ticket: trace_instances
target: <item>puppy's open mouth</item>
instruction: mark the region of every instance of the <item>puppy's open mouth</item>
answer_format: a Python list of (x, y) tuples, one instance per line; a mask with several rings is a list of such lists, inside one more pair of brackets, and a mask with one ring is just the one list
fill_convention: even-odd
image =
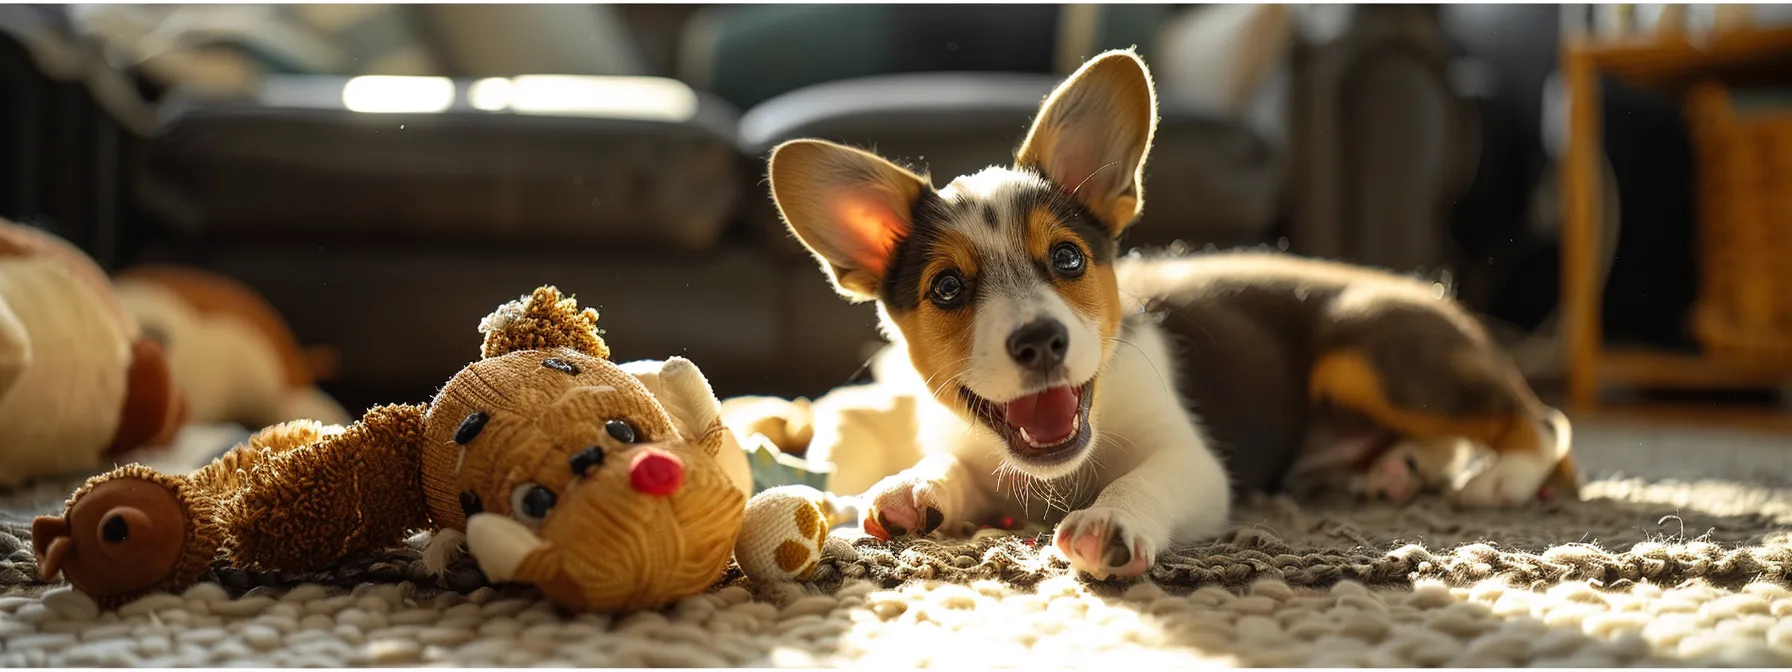
[(1066, 385), (1049, 388), (1003, 403), (991, 402), (961, 387), (960, 394), (974, 414), (1007, 443), (1010, 453), (1025, 462), (1042, 465), (1062, 463), (1074, 457), (1089, 444), (1092, 433), (1088, 420), (1094, 379), (1079, 386)]

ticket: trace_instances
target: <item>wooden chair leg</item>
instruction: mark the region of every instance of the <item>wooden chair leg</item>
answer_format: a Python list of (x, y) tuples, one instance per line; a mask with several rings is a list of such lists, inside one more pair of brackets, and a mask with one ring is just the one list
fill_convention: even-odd
[(1600, 289), (1597, 284), (1600, 232), (1600, 212), (1602, 182), (1597, 168), (1601, 151), (1600, 99), (1595, 61), (1571, 46), (1565, 49), (1563, 70), (1567, 78), (1569, 101), (1568, 143), (1564, 169), (1561, 173), (1563, 218), (1561, 249), (1561, 305), (1567, 344), (1568, 392), (1570, 408), (1582, 411), (1596, 409), (1600, 396), (1599, 365), (1601, 356)]

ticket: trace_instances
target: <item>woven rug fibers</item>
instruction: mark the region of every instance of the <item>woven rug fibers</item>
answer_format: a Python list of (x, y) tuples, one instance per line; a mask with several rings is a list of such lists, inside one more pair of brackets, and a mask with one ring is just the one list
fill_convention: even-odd
[(0, 666), (396, 665), (741, 666), (873, 665), (878, 666), (1298, 666), (1616, 666), (1676, 664), (1772, 666), (1792, 664), (1792, 592), (1785, 587), (1792, 557), (1783, 532), (1792, 512), (1787, 491), (1721, 482), (1661, 483), (1611, 479), (1590, 485), (1587, 501), (1506, 513), (1461, 513), (1435, 501), (1403, 506), (1301, 506), (1283, 499), (1261, 499), (1238, 512), (1239, 527), (1215, 543), (1170, 553), (1143, 583), (1089, 583), (1070, 575), (1062, 559), (1037, 551), (1042, 536), (885, 543), (839, 532), (814, 585), (750, 585), (734, 576), (713, 591), (662, 610), (625, 615), (563, 614), (524, 587), (490, 586), (466, 563), (440, 578), (423, 574), (415, 545), (314, 576), (294, 576), (220, 568), (210, 580), (179, 595), (155, 594), (108, 613), (67, 587), (36, 584), (24, 529), (10, 524), (0, 545)]

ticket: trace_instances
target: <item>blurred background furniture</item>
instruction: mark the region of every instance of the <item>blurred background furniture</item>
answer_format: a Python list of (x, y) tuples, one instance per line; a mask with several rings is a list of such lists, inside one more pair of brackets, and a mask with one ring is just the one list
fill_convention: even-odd
[(141, 81), (106, 63), (97, 45), (72, 34), (58, 8), (23, 5), (0, 6), (0, 216), (49, 229), (75, 243), (104, 264), (116, 263), (121, 250), (120, 237), (128, 235), (129, 209), (133, 200), (128, 181), (147, 135), (154, 130), (153, 111), (141, 96)]
[[(1779, 385), (1792, 378), (1792, 354), (1783, 344), (1792, 331), (1782, 261), (1792, 242), (1782, 231), (1792, 223), (1785, 187), (1792, 156), (1792, 135), (1781, 103), (1764, 124), (1732, 115), (1730, 93), (1721, 83), (1785, 85), (1792, 70), (1792, 30), (1739, 27), (1695, 35), (1673, 30), (1612, 40), (1583, 39), (1569, 45), (1563, 58), (1569, 97), (1567, 160), (1563, 176), (1563, 299), (1569, 348), (1569, 400), (1576, 409), (1597, 407), (1604, 387), (1731, 388)], [(1702, 275), (1690, 329), (1704, 347), (1700, 353), (1687, 355), (1646, 348), (1611, 349), (1602, 333), (1602, 288), (1598, 279), (1603, 201), (1598, 165), (1602, 155), (1600, 77), (1607, 76), (1683, 99), (1689, 91), (1701, 177), (1698, 194), (1704, 201), (1698, 217)]]
[(1473, 180), (1478, 140), (1474, 135), (1474, 110), (1450, 82), (1451, 54), (1434, 5), (1366, 5), (1356, 7), (1348, 25), (1334, 39), (1308, 39), (1295, 42), (1289, 100), (1292, 183), (1288, 200), (1292, 211), (1291, 252), (1407, 271), (1431, 268), (1453, 259), (1455, 248), (1444, 225), (1450, 207)]
[[(765, 5), (479, 6), (264, 6), (231, 10), (182, 5), (0, 8), (0, 18), (30, 11), (35, 25), (0, 32), (0, 90), (17, 122), (4, 126), (9, 157), (40, 157), (0, 172), (0, 215), (52, 225), (112, 267), (153, 260), (191, 264), (239, 278), (281, 309), (303, 342), (332, 345), (342, 358), (329, 390), (352, 411), (373, 402), (422, 398), (474, 353), (457, 334), (498, 300), (547, 281), (598, 304), (620, 358), (688, 355), (709, 370), (721, 393), (816, 394), (855, 375), (878, 340), (872, 308), (841, 302), (778, 220), (763, 186), (765, 150), (780, 140), (809, 135), (869, 146), (927, 169), (939, 180), (1008, 160), (1042, 95), (1092, 53), (1136, 45), (1157, 72), (1164, 121), (1148, 174), (1153, 203), (1127, 244), (1193, 249), (1264, 245), (1435, 276), (1519, 336), (1536, 329), (1548, 344), (1547, 305), (1502, 305), (1550, 264), (1553, 236), (1523, 232), (1543, 173), (1540, 88), (1525, 63), (1554, 62), (1554, 41), (1502, 42), (1472, 28), (1492, 15), (1536, 22), (1520, 8), (1122, 5), (1000, 6)], [(154, 114), (130, 124), (89, 75), (66, 75), (29, 45), (49, 37), (78, 46)], [(32, 145), (65, 116), (14, 103), (48, 98), (55, 89), (90, 115), (52, 143)], [(92, 157), (77, 189), (45, 182), (113, 143), (117, 158)]]

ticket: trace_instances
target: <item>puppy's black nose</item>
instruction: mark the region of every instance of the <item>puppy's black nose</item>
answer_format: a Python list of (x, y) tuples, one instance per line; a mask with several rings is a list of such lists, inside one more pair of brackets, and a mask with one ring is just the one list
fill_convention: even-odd
[(1034, 321), (1018, 328), (1011, 334), (1007, 344), (1009, 355), (1023, 368), (1043, 373), (1050, 372), (1062, 364), (1067, 354), (1069, 337), (1066, 327), (1059, 321), (1048, 318)]

